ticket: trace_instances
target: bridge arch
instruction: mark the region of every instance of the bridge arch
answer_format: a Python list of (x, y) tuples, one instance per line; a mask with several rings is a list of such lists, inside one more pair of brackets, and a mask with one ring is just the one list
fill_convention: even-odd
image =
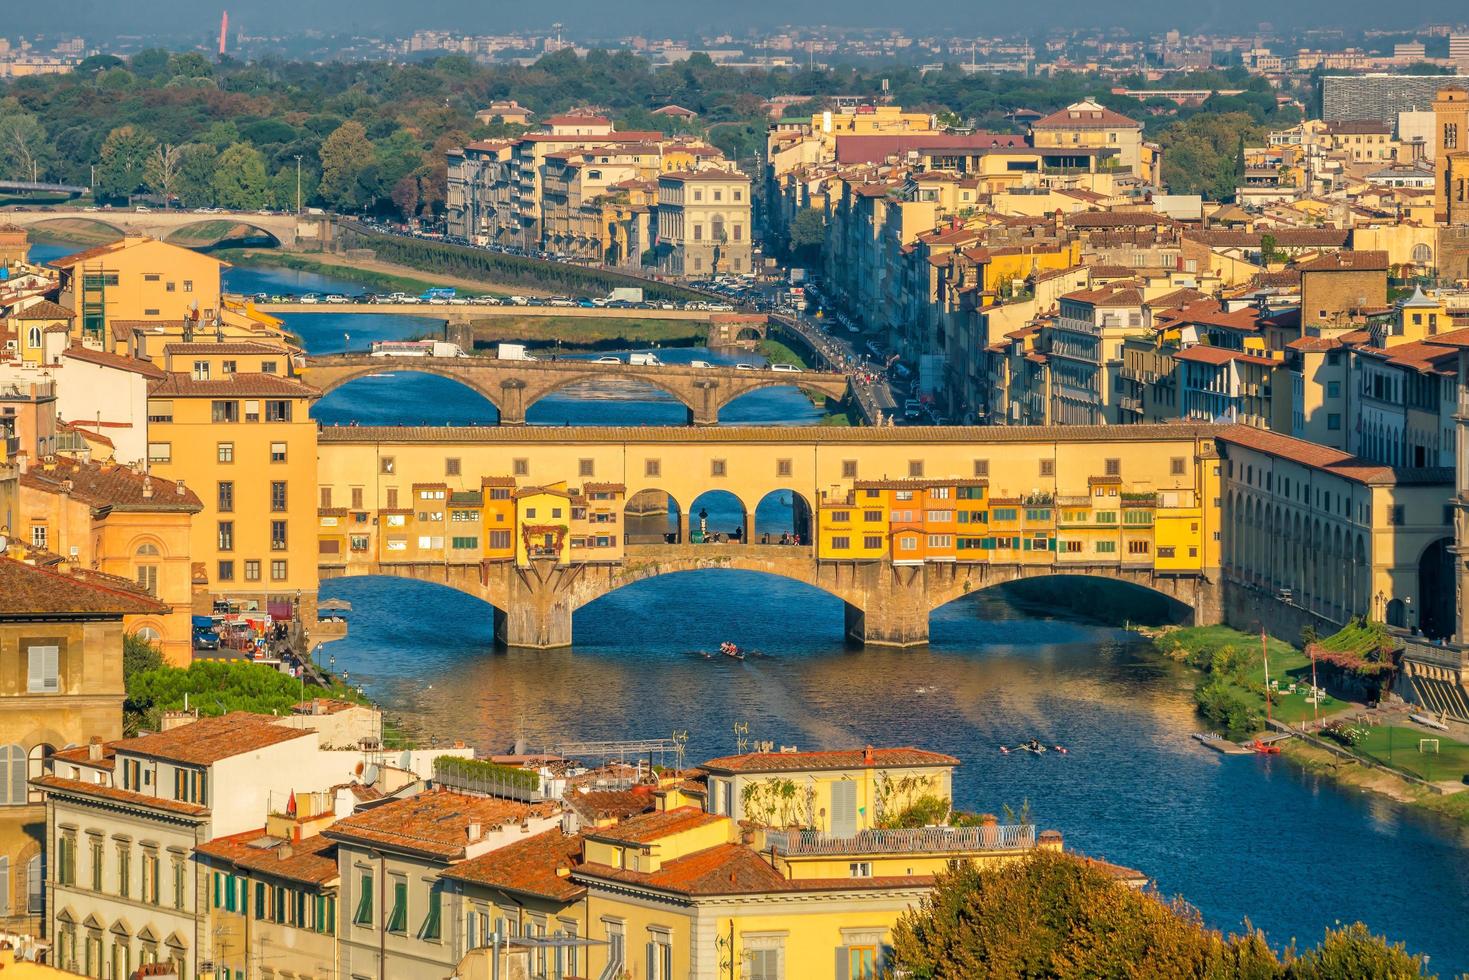
[[(112, 237), (97, 241), (97, 245), (125, 238), (125, 232), (123, 228), (96, 215), (89, 213), (83, 216), (43, 216), (24, 222), (23, 226), (30, 232), (43, 235), (49, 233), (60, 239), (66, 240), (68, 231), (75, 233), (79, 226), (94, 229), (99, 234), (105, 233)], [(17, 215), (6, 214), (6, 223), (22, 223), (15, 220)], [(75, 249), (79, 251), (86, 247), (79, 244)]]
[[(569, 373), (527, 390), (522, 398), (522, 406), (528, 418), (533, 410), (540, 406), (543, 414), (549, 408), (544, 404), (546, 400), (558, 395), (567, 398), (580, 399), (584, 391), (611, 386), (656, 401), (668, 400), (671, 412), (678, 412), (671, 405), (682, 406), (686, 415), (679, 417), (678, 424), (686, 423), (696, 407), (672, 383), (661, 381), (651, 374), (634, 377), (610, 377), (592, 366), (583, 373)], [(635, 397), (628, 400), (639, 400)]]
[[(277, 248), (282, 246), (282, 241), (274, 232), (252, 221), (242, 218), (214, 218), (201, 215), (198, 220), (180, 224), (168, 229), (162, 238), (166, 242), (192, 248), (206, 248), (216, 246), (223, 242), (230, 241), (265, 239), (270, 243), (268, 247)], [(247, 234), (238, 234), (241, 230)]]
[[(324, 396), (361, 379), (381, 375), (423, 375), (444, 378), (472, 391), (486, 399), (496, 410), (498, 415), (501, 411), (500, 393), (485, 385), (478, 384), (468, 376), (444, 368), (425, 365), (418, 365), (408, 358), (381, 357), (369, 363), (347, 367), (331, 373), (317, 386)], [(314, 383), (309, 373), (305, 380)]]

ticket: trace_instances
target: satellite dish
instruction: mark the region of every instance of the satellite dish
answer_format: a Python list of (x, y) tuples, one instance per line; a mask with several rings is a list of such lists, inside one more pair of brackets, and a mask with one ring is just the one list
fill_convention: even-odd
[(369, 785), (373, 784), (377, 781), (379, 774), (379, 768), (375, 763), (367, 767), (363, 775), (364, 782)]

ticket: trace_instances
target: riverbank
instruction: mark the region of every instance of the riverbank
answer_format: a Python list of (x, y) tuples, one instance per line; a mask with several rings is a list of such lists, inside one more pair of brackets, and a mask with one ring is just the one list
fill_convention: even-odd
[(1469, 827), (1469, 792), (1443, 794), (1378, 768), (1368, 766), (1298, 738), (1280, 742), (1283, 756), (1310, 773), (1328, 778), (1341, 786), (1388, 798), (1402, 804), (1455, 821)]
[(512, 314), (474, 321), (471, 325), (475, 349), (490, 348), (501, 342), (521, 343), (534, 350), (555, 349), (564, 352), (588, 352), (645, 347), (697, 347), (707, 344), (708, 324), (693, 319), (658, 319), (633, 317), (516, 316)]
[[(306, 255), (266, 249), (219, 249), (212, 254), (234, 265), (247, 268), (279, 268), (330, 277), (353, 282), (379, 293), (403, 292), (417, 295), (432, 287), (453, 287), (478, 295), (510, 295), (509, 288), (474, 279), (430, 273), (373, 259), (350, 257), (325, 252)], [(515, 291), (525, 295), (550, 295), (544, 290), (520, 288)]]

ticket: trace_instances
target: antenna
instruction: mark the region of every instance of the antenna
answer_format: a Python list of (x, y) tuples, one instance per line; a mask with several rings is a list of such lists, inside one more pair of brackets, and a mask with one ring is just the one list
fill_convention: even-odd
[(733, 725), (733, 732), (735, 736), (736, 754), (744, 754), (748, 748), (749, 742), (747, 737), (749, 733), (749, 722), (735, 722)]

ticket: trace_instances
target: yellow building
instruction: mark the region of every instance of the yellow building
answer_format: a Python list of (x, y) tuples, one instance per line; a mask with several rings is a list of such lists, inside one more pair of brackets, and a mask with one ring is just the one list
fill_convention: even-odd
[(0, 681), (0, 803), (0, 852), (9, 870), (0, 881), (6, 889), (0, 923), (7, 932), (41, 935), (45, 877), (41, 852), (45, 837), (45, 812), (40, 789), (27, 785), (27, 779), (40, 776), (51, 753), (69, 745), (86, 745), (92, 738), (120, 738), (122, 721), (124, 617), (164, 616), (168, 607), (131, 588), (126, 581), (68, 566), (42, 568), (17, 559), (22, 550), (12, 543), (8, 556), (0, 553), (0, 655), (11, 667)]
[(662, 174), (658, 179), (657, 234), (657, 264), (662, 271), (670, 275), (700, 277), (731, 273), (752, 273), (750, 179), (741, 172), (707, 169)]
[(90, 462), (64, 457), (55, 457), (30, 466), (20, 478), (20, 503), (16, 514), (27, 538), (83, 567), (136, 582), (141, 589), (167, 606), (167, 613), (126, 617), (124, 628), (158, 644), (169, 662), (184, 667), (192, 660), (191, 627), (192, 600), (191, 523), (203, 506), (194, 492), (183, 485), (111, 462)]
[(130, 236), (53, 261), (53, 265), (62, 270), (61, 304), (79, 313), (72, 338), (114, 352), (115, 342), (140, 321), (182, 323), (186, 321), (209, 322), (221, 306), (220, 275), (225, 263), (204, 253), (144, 237)]
[(1090, 97), (1036, 121), (1031, 126), (1033, 145), (1038, 149), (1070, 147), (1083, 148), (1111, 148), (1117, 151), (1117, 162), (1146, 183), (1161, 187), (1162, 149), (1144, 141), (1140, 123), (1105, 107)]
[(319, 391), (281, 375), (243, 372), (214, 377), (212, 368), (208, 378), (174, 371), (149, 386), (149, 467), (154, 473), (198, 489), (205, 509), (194, 520), (191, 549), (193, 561), (201, 566), (200, 596), (204, 599), (238, 599), (265, 609), (272, 603), (281, 614), (299, 597), (302, 617), (309, 623), (314, 617), (317, 576), (319, 519), (311, 505), (316, 489), (316, 426), (308, 412)]
[(569, 561), (570, 546), (571, 498), (564, 481), (545, 487), (527, 487), (516, 492), (515, 560), (519, 566), (528, 566), (532, 560), (554, 560), (558, 565)]
[[(46, 335), (53, 333), (69, 333), (76, 318), (75, 312), (49, 300), (40, 300), (13, 312), (5, 321), (16, 342), (20, 361), (24, 364), (34, 366), (46, 363)], [(61, 343), (59, 347), (65, 348), (66, 343)]]

